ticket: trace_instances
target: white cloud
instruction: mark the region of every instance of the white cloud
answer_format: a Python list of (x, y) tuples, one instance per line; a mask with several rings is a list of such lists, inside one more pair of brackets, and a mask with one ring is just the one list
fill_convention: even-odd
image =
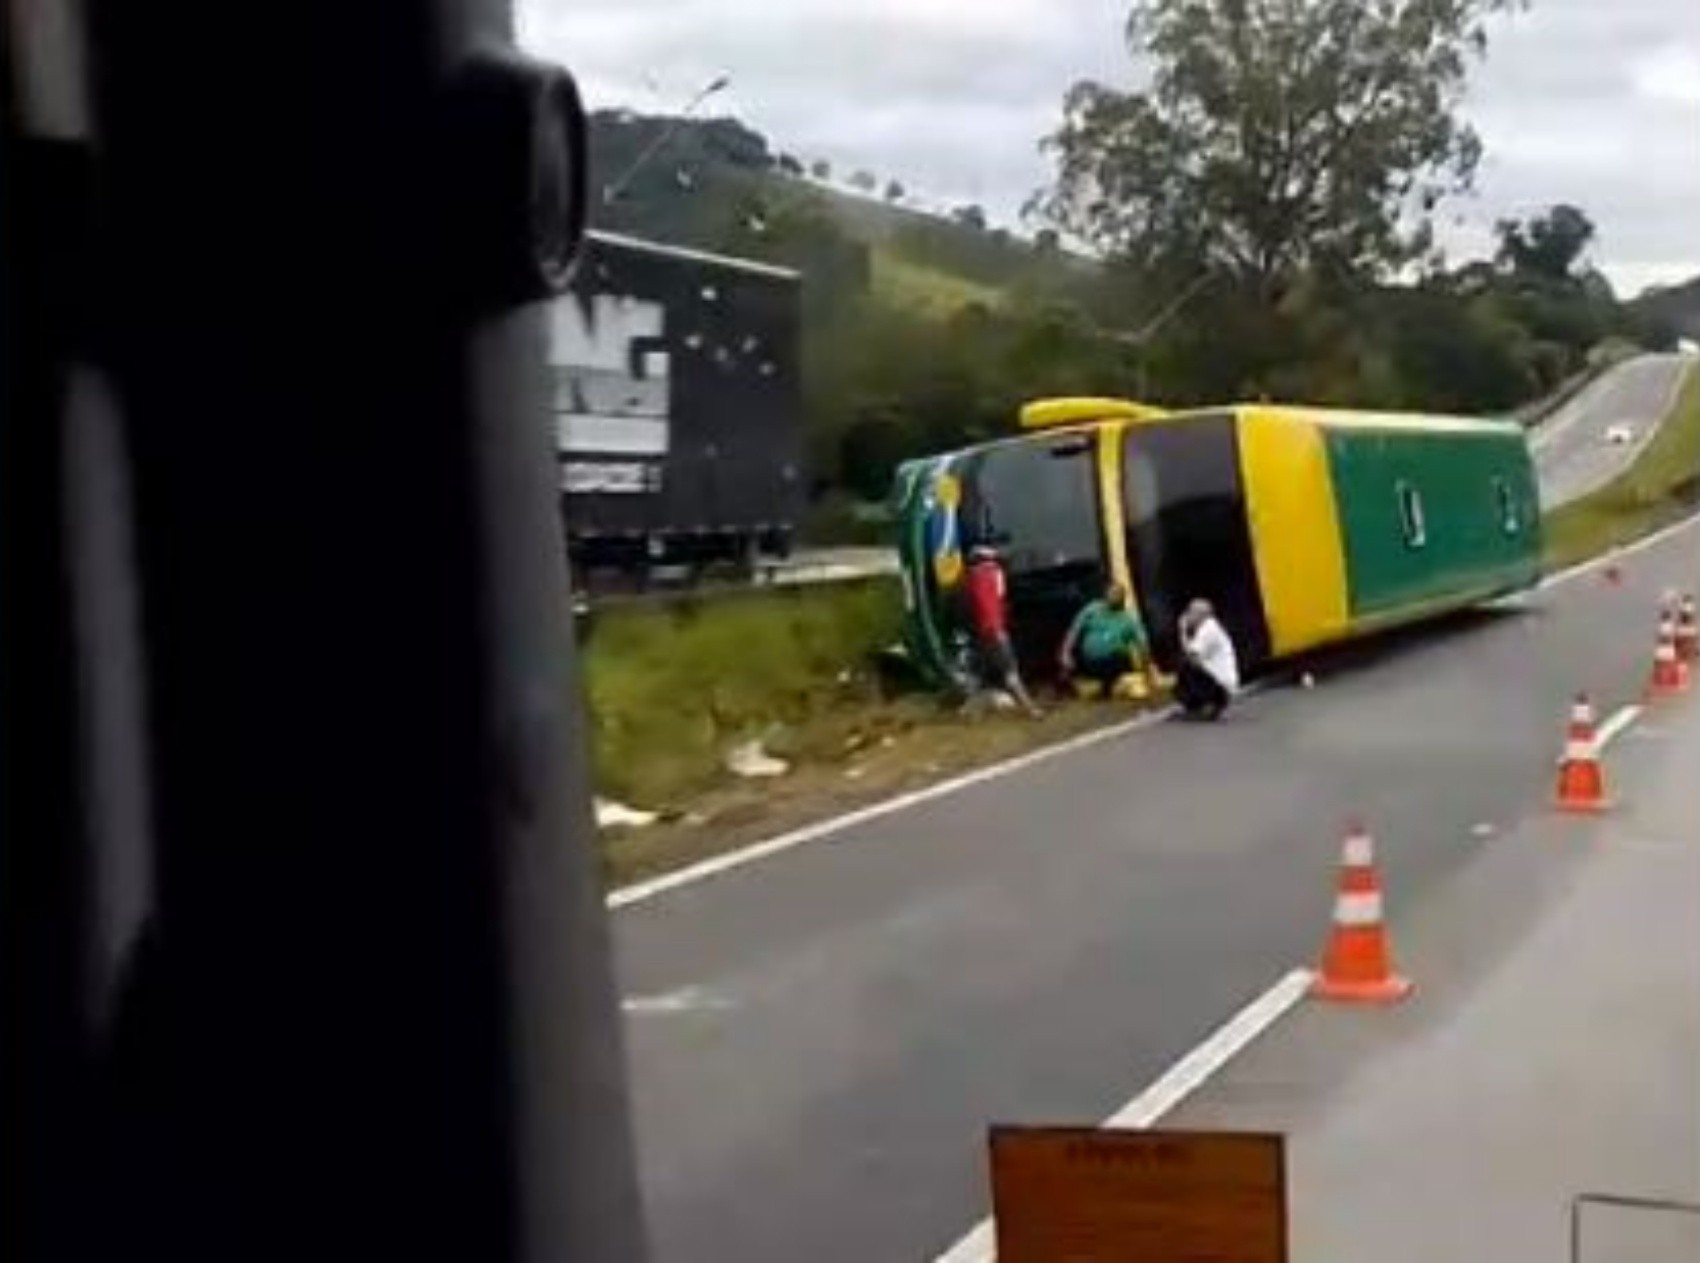
[(1637, 61), (1632, 72), (1632, 80), (1638, 93), (1648, 100), (1682, 106), (1700, 106), (1700, 53), (1692, 46), (1677, 46), (1673, 45), (1651, 52)]
[[(764, 131), (779, 149), (899, 179), (934, 202), (978, 201), (1005, 220), (1050, 176), (1037, 142), (1057, 122), (1062, 94), (1080, 77), (1130, 81), (1135, 70), (1121, 42), (1127, 0), (520, 0), (523, 39), (576, 70), (591, 105), (673, 110), (720, 73), (733, 81), (713, 106)], [(1700, 47), (1693, 42), (1693, 0), (1534, 0), (1531, 10), (1496, 24), (1488, 61), (1476, 69), (1469, 108), (1489, 147), (1475, 196), (1451, 209), (1449, 239), (1456, 254), (1479, 248), (1494, 220), (1565, 200), (1584, 206), (1600, 226), (1599, 261), (1624, 289), (1700, 272), (1700, 130), (1692, 108), (1700, 102)]]

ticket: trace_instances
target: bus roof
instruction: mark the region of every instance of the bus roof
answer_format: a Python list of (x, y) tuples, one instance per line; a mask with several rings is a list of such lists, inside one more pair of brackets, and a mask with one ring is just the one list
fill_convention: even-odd
[(1136, 401), (1106, 397), (1059, 397), (1032, 401), (1021, 409), (1019, 419), (1023, 430), (1041, 429), (1099, 421), (1126, 420), (1143, 420), (1169, 415), (1165, 409)]
[[(1454, 415), (1357, 410), (1299, 405), (1240, 404), (1231, 409), (1236, 412), (1257, 411), (1310, 422), (1332, 429), (1473, 433), (1484, 435), (1520, 435), (1525, 433), (1524, 427), (1516, 421), (1496, 418), (1473, 418)], [(1200, 409), (1214, 412), (1219, 415), (1222, 409)]]

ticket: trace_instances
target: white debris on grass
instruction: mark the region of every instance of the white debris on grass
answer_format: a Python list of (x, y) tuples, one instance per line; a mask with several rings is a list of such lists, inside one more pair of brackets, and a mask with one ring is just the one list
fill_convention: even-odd
[(732, 748), (726, 755), (726, 767), (733, 774), (742, 778), (771, 778), (785, 775), (791, 766), (785, 761), (773, 757), (767, 753), (759, 739), (746, 742)]
[(657, 813), (639, 810), (613, 800), (597, 797), (594, 802), (596, 824), (600, 828), (621, 827), (640, 828), (652, 825), (658, 818)]

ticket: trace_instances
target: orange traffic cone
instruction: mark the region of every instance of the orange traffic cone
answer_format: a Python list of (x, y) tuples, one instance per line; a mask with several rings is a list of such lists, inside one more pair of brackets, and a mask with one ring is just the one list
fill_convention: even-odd
[(1383, 921), (1383, 906), (1371, 837), (1361, 825), (1353, 824), (1344, 837), (1332, 930), (1320, 971), (1311, 986), (1311, 995), (1328, 1000), (1365, 1003), (1390, 1003), (1404, 999), (1412, 989), (1412, 982), (1394, 972), (1387, 933)]
[(1592, 814), (1605, 810), (1609, 804), (1606, 798), (1603, 768), (1600, 762), (1593, 708), (1587, 694), (1579, 694), (1573, 704), (1564, 753), (1560, 765), (1555, 802), (1560, 811), (1578, 814)]
[(1646, 692), (1647, 699), (1651, 700), (1678, 695), (1686, 689), (1687, 683), (1685, 665), (1678, 656), (1675, 645), (1675, 625), (1671, 619), (1662, 617), (1659, 624), (1658, 638), (1653, 668)]
[(1697, 619), (1696, 602), (1692, 595), (1683, 595), (1677, 606), (1674, 645), (1680, 663), (1692, 663), (1700, 659), (1700, 623)]

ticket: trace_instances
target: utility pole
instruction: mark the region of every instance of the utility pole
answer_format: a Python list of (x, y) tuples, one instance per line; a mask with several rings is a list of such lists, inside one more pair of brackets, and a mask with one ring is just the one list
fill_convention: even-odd
[(619, 198), (631, 181), (671, 140), (676, 133), (691, 117), (704, 101), (725, 89), (730, 83), (729, 77), (722, 75), (713, 79), (696, 93), (681, 110), (638, 155), (618, 177), (603, 189), (604, 204), (611, 204)]
[(1132, 333), (1112, 335), (1114, 339), (1135, 347), (1139, 353), (1137, 368), (1140, 399), (1146, 398), (1149, 389), (1147, 365), (1144, 350), (1150, 340), (1184, 309), (1188, 304), (1217, 278), (1217, 273), (1207, 270), (1197, 277), (1140, 329)]
[(618, 1006), (589, 799), (584, 724), (547, 418), (539, 306), (566, 283), (586, 214), (583, 113), (570, 75), (513, 51), (508, 0), (170, 0), (38, 0), (0, 15), (0, 673), (0, 1256), (12, 1263), (428, 1258), (483, 1263), (640, 1263), (644, 1256)]

